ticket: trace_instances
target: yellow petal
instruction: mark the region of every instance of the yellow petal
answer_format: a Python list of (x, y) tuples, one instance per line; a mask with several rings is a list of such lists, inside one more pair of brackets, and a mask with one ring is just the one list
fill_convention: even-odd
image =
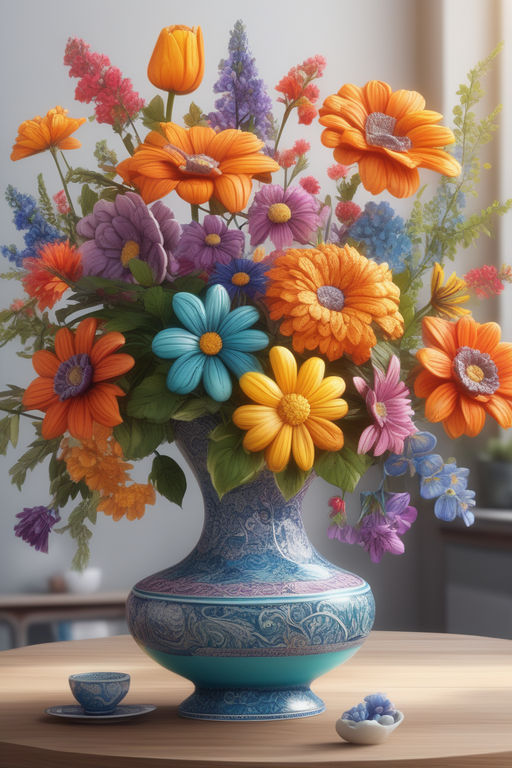
[(276, 413), (274, 408), (268, 406), (248, 404), (238, 407), (234, 412), (232, 417), (235, 424), (240, 428), (246, 430), (251, 428), (259, 424), (264, 421), (272, 420)]
[(309, 432), (305, 426), (302, 424), (297, 426), (293, 429), (292, 440), (292, 450), (294, 458), (299, 468), (305, 471), (309, 470), (313, 466), (314, 460), (314, 446), (313, 441)]
[(344, 417), (348, 410), (348, 405), (344, 399), (332, 399), (315, 404), (311, 404), (311, 410), (310, 412), (312, 416), (324, 418), (330, 420), (336, 420)]
[(283, 394), (289, 394), (296, 391), (297, 375), (297, 366), (295, 358), (291, 351), (284, 347), (279, 346), (275, 346), (270, 349), (269, 356), (270, 362), (275, 376), (276, 382)]
[(332, 400), (342, 395), (346, 387), (345, 382), (341, 377), (335, 376), (329, 376), (324, 379), (320, 385), (308, 398), (309, 401), (312, 407), (328, 400)]
[(290, 457), (293, 428), (287, 424), (283, 424), (280, 430), (271, 444), (265, 449), (265, 460), (269, 469), (274, 472), (281, 472), (286, 466)]
[(305, 361), (298, 372), (296, 392), (301, 394), (309, 400), (309, 397), (314, 394), (321, 384), (325, 371), (325, 363), (321, 358), (313, 357)]
[(330, 421), (320, 417), (310, 416), (305, 423), (305, 425), (309, 431), (315, 445), (319, 448), (332, 451), (342, 449), (344, 442), (344, 438), (341, 429)]
[(254, 401), (263, 405), (277, 407), (283, 396), (283, 394), (275, 382), (267, 376), (258, 372), (247, 372), (240, 378), (239, 382), (242, 389), (247, 396)]
[(249, 429), (245, 436), (243, 443), (244, 448), (251, 452), (257, 452), (262, 450), (268, 446), (276, 436), (282, 426), (282, 422), (274, 411), (274, 418), (269, 418)]

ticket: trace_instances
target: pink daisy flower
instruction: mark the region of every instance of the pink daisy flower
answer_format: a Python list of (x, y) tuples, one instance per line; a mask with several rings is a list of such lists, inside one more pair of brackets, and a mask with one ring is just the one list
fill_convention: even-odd
[(302, 244), (308, 243), (312, 234), (319, 225), (318, 204), (314, 198), (299, 186), (289, 187), (284, 191), (282, 187), (275, 185), (266, 185), (256, 193), (254, 200), (248, 211), (249, 221), (249, 232), (251, 236), (251, 245), (257, 245), (262, 243), (269, 237), (276, 249), (281, 250), (291, 246), (294, 240)]
[(414, 412), (411, 406), (410, 393), (406, 386), (400, 379), (400, 363), (398, 358), (392, 355), (386, 374), (374, 366), (374, 388), (370, 388), (361, 377), (353, 377), (354, 384), (360, 395), (365, 399), (368, 412), (373, 417), (373, 423), (364, 430), (359, 438), (358, 453), (363, 454), (368, 453), (373, 447), (373, 455), (378, 456), (389, 450), (400, 455), (403, 451), (404, 439), (417, 431), (411, 419)]

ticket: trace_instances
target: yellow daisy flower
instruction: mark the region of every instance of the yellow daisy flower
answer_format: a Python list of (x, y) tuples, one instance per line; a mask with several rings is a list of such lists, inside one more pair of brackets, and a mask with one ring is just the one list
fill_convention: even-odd
[(341, 377), (331, 376), (324, 378), (325, 364), (319, 357), (308, 358), (298, 370), (294, 355), (287, 348), (276, 346), (270, 350), (269, 356), (275, 380), (259, 372), (247, 372), (240, 379), (240, 385), (245, 394), (257, 404), (244, 405), (236, 409), (233, 415), (233, 422), (240, 428), (247, 431), (243, 443), (245, 449), (251, 452), (265, 451), (265, 461), (270, 471), (279, 472), (286, 467), (292, 453), (298, 467), (306, 471), (312, 468), (315, 457), (314, 447), (335, 452), (343, 447), (344, 441), (342, 430), (331, 421), (344, 417), (348, 409), (347, 403), (339, 397), (345, 391), (345, 382)]
[(462, 304), (468, 301), (470, 297), (467, 291), (467, 285), (464, 279), (458, 277), (454, 271), (444, 284), (444, 272), (443, 268), (439, 263), (435, 263), (433, 269), (431, 283), (431, 307), (440, 315), (452, 319), (456, 319), (466, 314), (470, 314), (470, 310), (460, 306)]

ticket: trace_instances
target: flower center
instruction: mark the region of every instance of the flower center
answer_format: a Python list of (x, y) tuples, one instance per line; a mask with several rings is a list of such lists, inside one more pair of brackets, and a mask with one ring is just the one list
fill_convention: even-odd
[(278, 224), (287, 222), (291, 217), (291, 211), (288, 205), (281, 203), (273, 203), (269, 208), (267, 212), (267, 216), (270, 221)]
[(310, 411), (310, 405), (307, 399), (303, 395), (292, 393), (283, 396), (277, 408), (277, 412), (282, 421), (292, 426), (297, 426), (301, 424), (308, 418)]
[(498, 389), (499, 385), (498, 369), (489, 354), (480, 351), (469, 347), (464, 346), (459, 348), (453, 362), (453, 372), (458, 380), (468, 392), (474, 395), (491, 395)]
[(344, 308), (345, 300), (344, 293), (339, 288), (329, 285), (324, 285), (317, 288), (317, 297), (320, 304), (328, 309), (335, 311), (340, 311)]
[(123, 266), (126, 267), (129, 261), (133, 259), (138, 257), (140, 252), (140, 247), (138, 243), (132, 240), (127, 240), (124, 245), (122, 249), (120, 258)]
[(381, 418), (385, 418), (387, 415), (387, 410), (386, 406), (384, 402), (376, 402), (374, 407), (376, 412)]
[(93, 369), (89, 356), (83, 353), (72, 356), (60, 365), (54, 378), (54, 390), (61, 401), (81, 395), (88, 390), (92, 381)]
[(218, 167), (220, 163), (208, 155), (202, 154), (189, 154), (185, 152), (180, 148), (170, 143), (164, 146), (164, 150), (171, 152), (178, 152), (186, 162), (178, 167), (182, 173), (207, 176), (211, 174), (216, 175), (223, 175)]
[(239, 286), (247, 285), (250, 281), (250, 277), (248, 273), (244, 272), (237, 272), (233, 274), (231, 280), (232, 284)]
[(206, 235), (204, 241), (206, 245), (211, 246), (217, 246), (220, 242), (221, 244), (221, 239), (219, 235), (215, 233), (211, 233), (211, 234)]
[(378, 146), (391, 150), (399, 152), (405, 152), (411, 149), (412, 143), (408, 136), (398, 136), (394, 134), (396, 119), (386, 114), (379, 112), (373, 112), (368, 115), (365, 125), (365, 136), (367, 144)]
[(199, 341), (199, 345), (200, 349), (204, 354), (209, 355), (216, 355), (222, 348), (222, 340), (219, 334), (215, 332), (206, 332), (200, 337)]

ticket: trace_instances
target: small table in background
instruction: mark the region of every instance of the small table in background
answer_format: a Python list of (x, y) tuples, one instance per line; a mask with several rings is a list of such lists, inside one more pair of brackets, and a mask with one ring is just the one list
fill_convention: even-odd
[[(255, 723), (198, 721), (179, 718), (176, 707), (192, 690), (191, 683), (159, 667), (140, 650), (130, 636), (32, 646), (0, 653), (0, 768), (153, 768), (343, 768), (512, 768), (512, 641), (464, 635), (388, 632), (373, 632), (360, 650), (349, 662), (318, 679), (312, 686), (328, 705), (324, 714), (303, 719)], [(97, 671), (125, 671), (132, 675), (131, 687), (125, 702), (129, 704), (156, 704), (157, 710), (140, 718), (117, 723), (76, 723), (52, 718), (43, 712), (47, 706), (74, 703), (67, 681), (70, 672)], [(384, 691), (406, 719), (384, 744), (373, 746), (352, 745), (339, 740), (333, 725), (342, 712), (363, 699), (366, 694)]]
[(0, 595), (0, 621), (8, 624), (11, 630), (14, 648), (27, 645), (28, 628), (33, 624), (58, 621), (67, 621), (106, 618), (111, 619), (125, 619), (125, 605), (129, 591), (116, 591), (114, 592), (97, 592), (88, 594), (68, 593), (40, 593), (30, 594), (24, 593), (18, 594)]

